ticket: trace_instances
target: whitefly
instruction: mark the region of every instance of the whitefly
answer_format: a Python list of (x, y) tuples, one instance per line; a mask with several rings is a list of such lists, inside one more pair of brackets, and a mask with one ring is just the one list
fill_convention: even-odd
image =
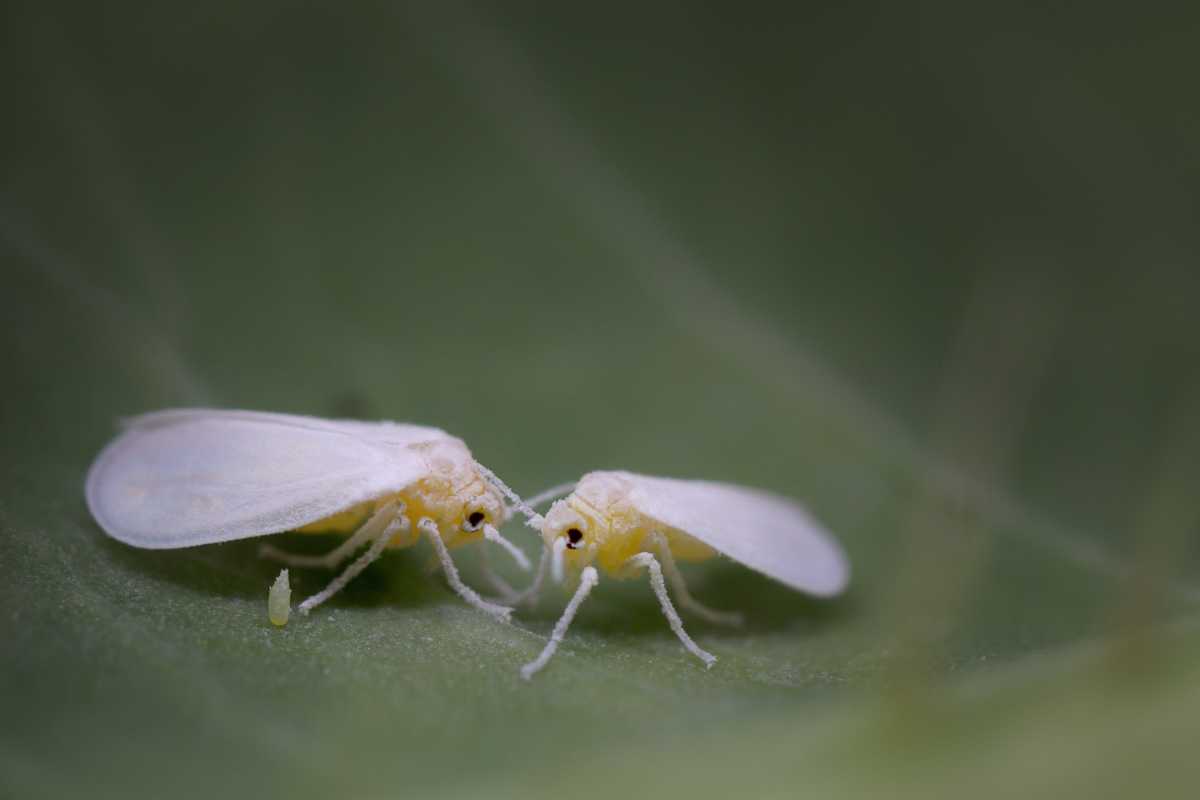
[[(599, 581), (600, 572), (617, 579), (646, 575), (670, 626), (684, 647), (709, 667), (717, 658), (699, 646), (687, 633), (675, 605), (701, 619), (720, 625), (741, 625), (741, 614), (708, 608), (691, 595), (676, 562), (705, 560), (721, 554), (800, 592), (820, 597), (836, 596), (849, 585), (850, 564), (836, 540), (800, 503), (772, 493), (724, 483), (647, 476), (623, 471), (600, 471), (585, 474), (577, 484), (563, 486), (530, 501), (531, 505), (554, 496), (569, 495), (555, 502), (543, 518), (519, 503), (543, 538), (545, 547), (533, 583), (525, 592), (509, 595), (508, 603), (528, 602), (536, 597), (548, 569), (558, 583), (569, 577), (576, 588), (539, 656), (520, 670), (526, 680), (545, 666), (555, 653), (581, 604)], [(675, 603), (668, 594), (667, 581), (673, 586)]]
[[(199, 408), (160, 411), (127, 420), (121, 433), (98, 455), (87, 476), (85, 490), (90, 513), (109, 536), (132, 546), (157, 549), (189, 547), (292, 531), (344, 533), (349, 537), (334, 550), (319, 556), (292, 554), (264, 543), (261, 554), (294, 567), (338, 568), (364, 549), (325, 589), (298, 604), (304, 614), (331, 597), (388, 548), (411, 547), (423, 538), (431, 544), (449, 584), (468, 604), (505, 621), (512, 608), (485, 600), (461, 580), (450, 551), (484, 539), (504, 548), (526, 570), (529, 561), (497, 531), (510, 514), (504, 495), (516, 496), (492, 473), (478, 464), (463, 441), (435, 428), (401, 423), (334, 420), (285, 414)], [(282, 586), (272, 594), (272, 619), (284, 621)]]

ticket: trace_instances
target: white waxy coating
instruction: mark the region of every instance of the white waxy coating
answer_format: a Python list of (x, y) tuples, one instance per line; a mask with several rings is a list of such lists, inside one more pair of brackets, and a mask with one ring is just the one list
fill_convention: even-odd
[(802, 507), (793, 501), (764, 491), (716, 482), (653, 477), (624, 472), (598, 472), (583, 476), (581, 488), (591, 479), (608, 480), (614, 477), (630, 486), (627, 501), (643, 515), (691, 536), (727, 556), (796, 590), (823, 597), (837, 595), (847, 587), (850, 572), (848, 561), (836, 539)]
[(435, 428), (386, 422), (341, 421), (274, 413), (182, 408), (149, 414), (128, 421), (126, 429), (100, 453), (88, 473), (85, 492), (90, 512), (109, 536), (142, 548), (177, 548), (245, 538), (294, 529), (370, 500), (401, 491), (429, 474), (433, 468), (426, 444), (437, 443), (437, 457), (471, 460), (464, 443)]
[[(680, 606), (712, 622), (740, 625), (740, 615), (708, 609), (691, 596), (674, 562), (677, 548), (698, 559), (719, 552), (796, 590), (823, 597), (837, 595), (849, 582), (849, 563), (835, 539), (796, 502), (764, 491), (715, 482), (652, 477), (621, 471), (604, 471), (585, 474), (567, 498), (557, 501), (544, 517), (530, 518), (542, 534), (545, 546), (538, 574), (527, 593), (535, 594), (549, 561), (556, 581), (561, 581), (568, 547), (572, 551), (571, 568), (582, 570), (580, 584), (539, 656), (520, 669), (525, 680), (544, 667), (555, 653), (580, 604), (598, 581), (595, 563), (618, 577), (630, 577), (631, 570), (646, 569), (665, 617), (682, 645), (710, 667), (717, 657), (701, 648), (687, 633), (666, 588), (666, 578), (671, 578)], [(697, 549), (696, 541), (708, 546)]]

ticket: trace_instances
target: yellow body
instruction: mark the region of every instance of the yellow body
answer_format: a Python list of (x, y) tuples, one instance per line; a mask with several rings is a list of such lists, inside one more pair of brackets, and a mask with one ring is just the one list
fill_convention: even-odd
[(574, 548), (567, 549), (564, 554), (565, 565), (574, 572), (582, 571), (586, 566), (593, 565), (618, 578), (631, 575), (626, 562), (639, 552), (655, 552), (647, 538), (656, 533), (663, 534), (674, 559), (686, 561), (700, 561), (717, 555), (715, 550), (686, 533), (663, 525), (639, 512), (628, 500), (630, 486), (618, 477), (607, 475), (580, 484), (570, 496), (555, 503), (546, 516), (541, 530), (546, 545), (552, 548), (556, 539), (565, 538), (573, 528), (583, 534)]
[(388, 503), (398, 501), (403, 504), (402, 515), (410, 521), (406, 531), (396, 534), (387, 545), (392, 548), (410, 547), (420, 539), (419, 519), (428, 518), (435, 522), (447, 547), (451, 549), (483, 539), (482, 524), (470, 525), (468, 519), (474, 512), (482, 513), (485, 521), (499, 527), (507, 518), (507, 508), (499, 492), (479, 474), (466, 448), (457, 440), (445, 440), (422, 446), (428, 465), (428, 472), (426, 477), (401, 491), (350, 507), (297, 529), (301, 533), (328, 533), (351, 534), (370, 518), (375, 511)]

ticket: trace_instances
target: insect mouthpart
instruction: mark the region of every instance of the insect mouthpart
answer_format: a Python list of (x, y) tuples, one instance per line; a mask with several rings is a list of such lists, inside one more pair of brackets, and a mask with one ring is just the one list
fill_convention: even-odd
[(464, 521), (463, 528), (468, 531), (477, 531), (486, 520), (486, 514), (481, 511), (477, 510), (470, 513), (466, 520)]

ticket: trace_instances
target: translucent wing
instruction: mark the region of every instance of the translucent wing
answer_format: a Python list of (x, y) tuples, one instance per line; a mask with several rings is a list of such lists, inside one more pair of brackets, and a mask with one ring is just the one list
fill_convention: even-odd
[(386, 423), (363, 423), (254, 412), (181, 409), (145, 415), (127, 421), (125, 431), (101, 452), (89, 471), (86, 483), (87, 504), (98, 523), (113, 538), (144, 548), (176, 548), (251, 537), (296, 528), (360, 503), (406, 488), (429, 472), (424, 457), (408, 447), (425, 439), (449, 438), (436, 429)]
[(802, 507), (793, 501), (767, 492), (722, 483), (652, 477), (623, 472), (618, 474), (631, 485), (630, 502), (644, 515), (693, 537), (735, 560), (797, 590), (819, 596), (837, 595), (847, 586), (850, 565), (837, 541)]

